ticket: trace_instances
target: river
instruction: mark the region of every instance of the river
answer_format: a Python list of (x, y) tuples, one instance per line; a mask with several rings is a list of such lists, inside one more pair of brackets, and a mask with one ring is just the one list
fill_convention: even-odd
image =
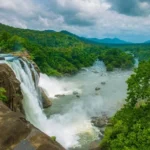
[(122, 107), (125, 102), (127, 87), (126, 80), (130, 75), (132, 71), (122, 71), (118, 70), (111, 72), (106, 72), (105, 66), (104, 66), (103, 62), (97, 61), (93, 66), (89, 68), (85, 68), (77, 74), (71, 77), (58, 78), (50, 77), (46, 76), (48, 75), (41, 74), (39, 85), (41, 87), (45, 90), (46, 94), (52, 99), (53, 106), (45, 110), (45, 113), (47, 117), (47, 122), (44, 122), (44, 127), (47, 134), (52, 136), (56, 136), (57, 141), (61, 143), (66, 149), (70, 149), (87, 150), (87, 148), (92, 141), (99, 140), (99, 130), (91, 124), (91, 117), (100, 116), (105, 113), (109, 117), (113, 115), (116, 111)]

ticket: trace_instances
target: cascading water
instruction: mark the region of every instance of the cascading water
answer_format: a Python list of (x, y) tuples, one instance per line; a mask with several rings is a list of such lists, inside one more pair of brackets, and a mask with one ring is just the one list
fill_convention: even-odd
[[(16, 76), (20, 82), (21, 83), (21, 87), (23, 96), (23, 105), (25, 112), (27, 120), (28, 120), (35, 126), (44, 132), (45, 132), (44, 123), (47, 119), (44, 113), (43, 112), (41, 105), (41, 100), (40, 93), (37, 87), (37, 82), (38, 79), (37, 74), (33, 67), (33, 65), (31, 69), (30, 69), (29, 66), (26, 61), (17, 59), (12, 62), (9, 62), (10, 65), (14, 71), (16, 75)], [(31, 70), (32, 69), (34, 73), (35, 82), (34, 83)]]
[[(49, 135), (55, 135), (60, 143), (66, 147), (64, 148), (70, 149), (70, 147), (81, 147), (79, 148), (73, 148), (76, 149), (86, 150), (89, 148), (85, 147), (92, 141), (99, 139), (99, 131), (92, 125), (91, 121), (91, 117), (95, 116), (99, 116), (103, 113), (105, 113), (109, 116), (112, 116), (123, 104), (126, 96), (126, 92), (127, 86), (125, 82), (130, 75), (131, 71), (116, 71), (111, 73), (107, 73), (104, 64), (101, 62), (97, 61), (93, 67), (87, 69), (72, 77), (68, 77), (60, 79), (49, 77), (42, 74), (41, 75), (39, 86), (41, 86), (49, 95), (49, 97), (55, 97), (56, 94), (64, 94), (72, 91), (78, 92), (79, 96), (77, 99), (76, 95), (71, 94), (67, 96), (63, 96), (53, 100), (53, 106), (49, 109), (46, 110), (46, 113), (49, 118), (48, 119), (53, 130), (49, 130)], [(99, 92), (95, 90), (96, 87), (100, 88)]]
[[(116, 71), (111, 73), (106, 73), (105, 67), (103, 63), (97, 61), (94, 66), (83, 71), (73, 77), (68, 77), (60, 79), (49, 77), (43, 74), (40, 75), (40, 79), (39, 86), (43, 88), (47, 95), (51, 98), (53, 98), (53, 106), (45, 111), (44, 114), (41, 104), (41, 98), (38, 86), (38, 77), (37, 73), (32, 65), (23, 60), (16, 59), (8, 63), (14, 71), (18, 79), (21, 83), (21, 87), (24, 98), (23, 103), (24, 108), (27, 119), (35, 126), (50, 136), (56, 136), (58, 142), (59, 142), (67, 149), (75, 147), (79, 147), (83, 150), (83, 145), (89, 144), (91, 142), (98, 139), (99, 131), (92, 125), (91, 121), (91, 117), (96, 116), (100, 116), (101, 113), (105, 112), (109, 116), (113, 115), (121, 106), (124, 102), (123, 100), (126, 96), (126, 89), (127, 87), (125, 81), (129, 76), (131, 72), (129, 71), (124, 72), (120, 71)], [(32, 74), (31, 69), (34, 74), (35, 82), (33, 81)], [(73, 95), (73, 91), (77, 92), (79, 96)], [(95, 91), (96, 86), (100, 88), (100, 91)], [(63, 95), (60, 97), (56, 99), (56, 95)], [(102, 83), (107, 83), (104, 85), (100, 84)]]

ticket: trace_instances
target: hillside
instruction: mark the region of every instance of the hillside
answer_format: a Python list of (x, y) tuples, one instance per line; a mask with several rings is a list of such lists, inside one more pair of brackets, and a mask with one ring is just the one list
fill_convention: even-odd
[(150, 40), (149, 40), (143, 43), (147, 44), (150, 44)]
[(96, 43), (103, 44), (126, 44), (130, 43), (123, 40), (116, 38), (111, 39), (111, 38), (98, 39), (96, 38), (89, 38), (88, 40)]
[[(105, 46), (101, 46), (96, 44), (92, 44), (85, 42), (77, 36), (67, 31), (56, 32), (52, 30), (43, 31), (39, 31), (27, 29), (21, 29), (8, 26), (0, 24), (0, 41), (1, 52), (6, 53), (13, 52), (28, 51), (32, 58), (37, 64), (43, 73), (45, 73), (49, 75), (53, 75), (57, 76), (74, 74), (83, 67), (87, 67), (90, 66), (99, 58), (104, 61), (108, 70), (112, 70), (117, 67), (118, 68), (127, 69), (133, 67), (133, 57), (129, 54), (127, 54), (120, 50), (116, 48), (109, 48)], [(116, 60), (115, 56), (116, 52), (119, 58)], [(111, 59), (105, 55), (111, 55)], [(109, 53), (105, 52), (109, 50)]]

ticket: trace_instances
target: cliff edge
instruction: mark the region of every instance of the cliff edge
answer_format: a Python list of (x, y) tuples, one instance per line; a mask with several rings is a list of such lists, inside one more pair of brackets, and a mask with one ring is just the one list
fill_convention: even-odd
[[(6, 91), (6, 96), (8, 101), (4, 104), (1, 100), (0, 103), (0, 150), (26, 150), (24, 149), (31, 150), (64, 150), (64, 149), (61, 145), (39, 130), (32, 125), (25, 119), (24, 112), (22, 104), (23, 97), (21, 92), (20, 83), (17, 79), (13, 71), (8, 65), (4, 63), (0, 63), (0, 87), (3, 87)], [(42, 97), (46, 97), (45, 95)], [(45, 105), (47, 106), (47, 102)]]

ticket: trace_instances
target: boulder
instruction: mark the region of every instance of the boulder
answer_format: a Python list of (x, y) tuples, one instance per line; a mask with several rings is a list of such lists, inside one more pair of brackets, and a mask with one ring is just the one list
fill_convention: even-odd
[(103, 82), (100, 83), (103, 85), (105, 85), (107, 83), (103, 81)]
[(48, 136), (42, 132), (40, 131), (28, 122), (21, 113), (11, 111), (6, 105), (1, 102), (0, 103), (0, 136), (0, 149), (3, 150), (26, 150), (24, 149), (33, 150), (64, 150), (64, 148), (59, 144)]
[(78, 94), (75, 96), (78, 98), (80, 98), (80, 95)]
[(5, 60), (5, 57), (0, 57), (0, 60)]
[(91, 71), (96, 74), (99, 73), (99, 72), (95, 70), (96, 71)]
[(74, 95), (78, 98), (80, 98), (80, 94), (76, 91), (73, 91), (73, 95)]
[(36, 70), (39, 75), (40, 75), (40, 70), (36, 63), (33, 61), (31, 61), (32, 65), (33, 65), (35, 70)]
[(58, 98), (60, 97), (64, 97), (66, 95), (64, 94), (58, 94), (54, 96)]
[(78, 95), (79, 93), (77, 91), (73, 91), (73, 95)]
[(109, 120), (110, 119), (106, 116), (102, 116), (100, 117), (92, 117), (92, 121), (90, 121), (94, 124), (93, 125), (99, 128), (103, 128), (104, 127), (108, 124)]
[(96, 87), (95, 90), (95, 91), (99, 91), (101, 88), (100, 87)]
[(51, 100), (46, 94), (42, 88), (41, 89), (41, 93), (43, 101), (43, 108), (47, 108), (51, 106), (52, 104)]

